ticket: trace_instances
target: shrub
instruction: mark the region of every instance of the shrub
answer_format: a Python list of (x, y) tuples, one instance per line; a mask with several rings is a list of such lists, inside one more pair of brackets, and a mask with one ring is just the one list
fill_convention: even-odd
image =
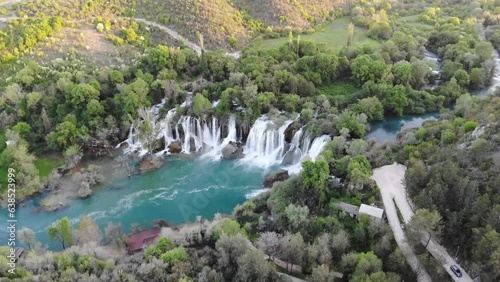
[(469, 132), (474, 131), (478, 124), (477, 122), (473, 121), (468, 121), (464, 124), (464, 128), (466, 132)]
[(453, 131), (449, 129), (446, 129), (441, 132), (441, 141), (446, 144), (450, 144), (454, 142), (455, 140), (455, 135)]

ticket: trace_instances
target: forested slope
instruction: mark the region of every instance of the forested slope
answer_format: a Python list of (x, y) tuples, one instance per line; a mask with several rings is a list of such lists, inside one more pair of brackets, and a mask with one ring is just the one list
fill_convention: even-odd
[(269, 1), (265, 0), (259, 0), (255, 1), (247, 0), (234, 0), (236, 6), (243, 10), (248, 12), (254, 18), (260, 19), (270, 26), (288, 26), (305, 28), (310, 27), (312, 22), (316, 22), (320, 19), (328, 18), (333, 15), (334, 9), (341, 6), (345, 6), (346, 1), (340, 0), (333, 1), (325, 0), (300, 0), (296, 1), (274, 0)]
[(406, 184), (410, 195), (418, 207), (438, 211), (443, 218), (442, 241), (449, 249), (457, 251), (460, 256), (466, 257), (474, 262), (472, 269), (477, 273), (481, 273), (481, 279), (485, 281), (498, 281), (500, 277), (500, 265), (498, 259), (500, 252), (500, 202), (500, 125), (498, 117), (500, 117), (500, 97), (496, 96), (482, 100), (466, 95), (458, 100), (455, 113), (445, 115), (442, 121), (428, 123), (415, 133), (409, 132), (403, 136), (404, 153), (409, 160), (409, 165), (406, 175)]

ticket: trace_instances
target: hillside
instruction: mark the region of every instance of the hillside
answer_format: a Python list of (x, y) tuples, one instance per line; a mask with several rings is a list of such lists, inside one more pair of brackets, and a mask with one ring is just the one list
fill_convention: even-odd
[[(178, 32), (186, 37), (193, 42), (199, 43), (197, 33), (200, 32), (204, 37), (204, 46), (208, 49), (215, 47), (227, 46), (232, 45), (233, 47), (237, 46), (239, 42), (247, 40), (248, 36), (241, 13), (227, 0), (188, 0), (184, 1), (168, 0), (157, 3), (153, 3), (149, 0), (137, 0), (137, 16), (155, 20), (160, 23), (170, 25)], [(234, 38), (238, 39), (235, 42)]]
[(292, 1), (284, 0), (273, 0), (269, 1), (265, 0), (235, 0), (235, 5), (244, 11), (246, 11), (253, 17), (264, 21), (267, 25), (274, 26), (288, 26), (306, 28), (311, 26), (314, 22), (330, 16), (335, 8), (339, 7), (344, 1), (342, 0), (333, 1), (329, 0), (296, 0)]

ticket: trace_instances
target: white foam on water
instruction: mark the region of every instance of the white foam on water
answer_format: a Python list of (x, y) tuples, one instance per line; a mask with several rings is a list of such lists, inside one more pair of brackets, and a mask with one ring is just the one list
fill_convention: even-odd
[(245, 197), (247, 199), (251, 199), (255, 197), (268, 191), (270, 190), (268, 189), (257, 189), (259, 190), (254, 190), (246, 194)]

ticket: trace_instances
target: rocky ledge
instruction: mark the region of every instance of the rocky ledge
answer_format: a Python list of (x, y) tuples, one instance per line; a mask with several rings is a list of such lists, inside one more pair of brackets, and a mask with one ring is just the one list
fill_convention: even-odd
[(275, 182), (284, 181), (288, 179), (289, 177), (288, 171), (286, 170), (281, 169), (281, 170), (274, 172), (269, 173), (264, 177), (264, 181), (263, 183), (264, 187), (268, 188), (272, 187)]

